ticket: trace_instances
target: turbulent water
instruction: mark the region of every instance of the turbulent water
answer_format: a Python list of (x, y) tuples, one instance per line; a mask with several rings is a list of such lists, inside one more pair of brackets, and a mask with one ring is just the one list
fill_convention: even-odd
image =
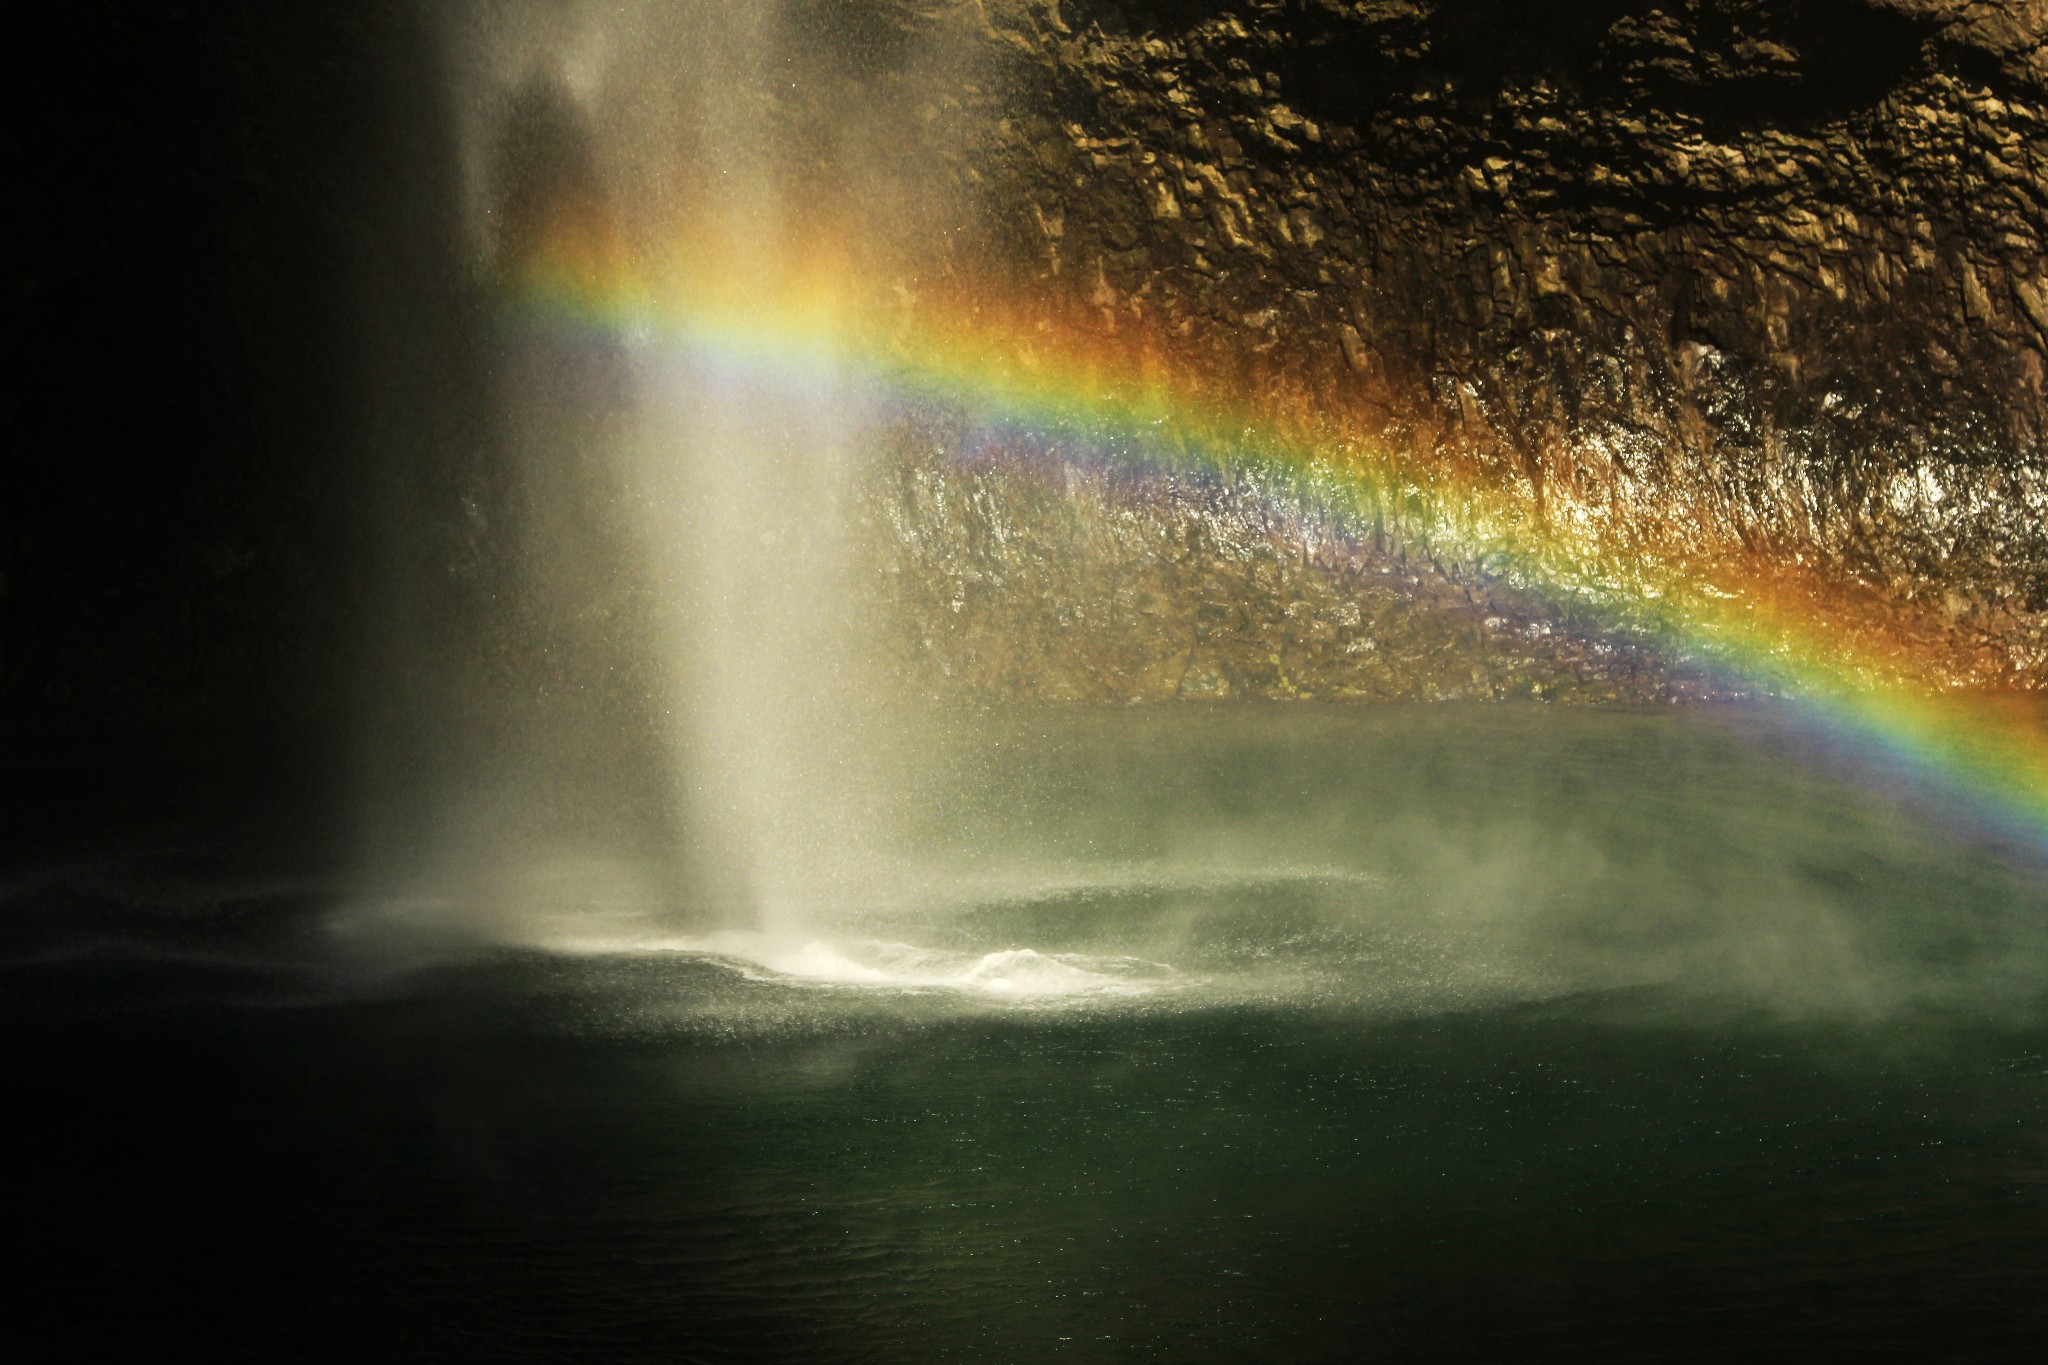
[(863, 865), (825, 869), (781, 920), (721, 929), (677, 907), (607, 900), (602, 868), (565, 869), (502, 915), (419, 901), (382, 909), (305, 877), (227, 882), (172, 851), (49, 870), (10, 886), (5, 1003), (15, 1102), (39, 1117), (15, 1163), (27, 1194), (8, 1231), (36, 1267), (25, 1299), (84, 1352), (120, 1324), (156, 1357), (913, 1360), (1797, 1357), (1853, 1349), (1917, 1359), (2011, 1358), (2043, 1324), (2046, 891), (2019, 849), (1927, 823), (1862, 756), (1816, 748), (1784, 713), (1234, 707), (1013, 713), (974, 720), (947, 770), (904, 799)]

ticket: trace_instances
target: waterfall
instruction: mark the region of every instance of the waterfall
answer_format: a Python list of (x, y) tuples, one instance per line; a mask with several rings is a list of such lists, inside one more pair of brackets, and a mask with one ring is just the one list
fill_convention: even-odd
[(633, 267), (651, 287), (685, 292), (708, 281), (765, 302), (790, 295), (805, 267), (797, 217), (818, 187), (815, 147), (798, 157), (774, 113), (775, 89), (802, 66), (788, 17), (777, 5), (536, 3), (435, 10), (452, 150), (440, 190), (455, 202), (473, 384), (469, 396), (434, 420), (466, 454), (385, 454), (401, 537), (386, 646), (384, 729), (370, 745), (382, 834), (369, 856), (386, 883), (410, 881), (407, 916), (444, 917), (488, 936), (521, 936), (565, 914), (791, 932), (858, 875), (877, 810), (889, 708), (859, 656), (859, 589), (851, 567), (848, 516), (862, 400), (828, 365), (776, 380), (739, 372), (651, 327), (603, 337), (526, 304), (520, 284), (537, 259), (555, 252), (589, 273)]

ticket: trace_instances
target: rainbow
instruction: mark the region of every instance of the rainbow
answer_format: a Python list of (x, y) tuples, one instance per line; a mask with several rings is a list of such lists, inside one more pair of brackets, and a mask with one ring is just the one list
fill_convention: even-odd
[(915, 308), (875, 306), (852, 284), (861, 274), (825, 249), (708, 267), (700, 248), (688, 268), (637, 261), (612, 238), (582, 230), (554, 234), (504, 281), (518, 309), (560, 327), (672, 349), (713, 370), (805, 385), (828, 383), (944, 401), (991, 423), (1115, 450), (1160, 471), (1257, 476), (1259, 485), (1296, 500), (1297, 510), (1468, 566), (1687, 660), (1702, 660), (1742, 687), (1786, 698), (1825, 731), (1881, 758), (1945, 803), (2038, 846), (2048, 845), (2048, 727), (2029, 693), (1952, 687), (1929, 662), (1931, 636), (1869, 611), (1810, 575), (1752, 565), (1740, 573), (1641, 556), (1627, 564), (1532, 515), (1528, 499), (1481, 473), (1438, 460), (1426, 466), (1372, 446), (1328, 395), (1274, 387), (1255, 398), (1223, 391), (1154, 337), (1083, 335), (990, 290), (920, 298)]

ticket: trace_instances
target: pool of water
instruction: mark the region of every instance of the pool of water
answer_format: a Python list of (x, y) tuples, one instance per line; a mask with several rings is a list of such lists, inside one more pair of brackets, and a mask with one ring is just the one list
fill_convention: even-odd
[(126, 848), (11, 881), (3, 1001), (17, 1212), (6, 1221), (33, 1330), (74, 1359), (117, 1345), (157, 1358), (736, 1360), (1202, 1360), (2024, 1358), (2048, 1320), (2048, 919), (2029, 851), (1952, 824), (1857, 755), (1816, 747), (1781, 713), (1565, 712), (1535, 707), (1342, 710), (1287, 707), (1047, 712), (984, 718), (893, 816), (883, 844), (744, 924), (534, 897), (490, 934), (405, 936), (403, 907), (374, 910), (312, 878), (230, 881)]

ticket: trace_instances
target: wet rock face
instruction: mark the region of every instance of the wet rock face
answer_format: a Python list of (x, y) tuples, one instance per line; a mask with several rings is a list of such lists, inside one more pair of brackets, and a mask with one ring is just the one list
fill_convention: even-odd
[(1590, 561), (1656, 554), (1736, 572), (1785, 566), (1940, 635), (1929, 671), (1946, 681), (2040, 685), (2048, 675), (2048, 5), (2027, 0), (985, 0), (973, 22), (999, 79), (940, 102), (988, 235), (966, 268), (1001, 271), (1085, 329), (1160, 334), (1253, 385), (1281, 373), (1373, 415), (1373, 438), (1428, 460), (1450, 452), (1579, 540)]
[(874, 466), (860, 502), (885, 599), (877, 643), (902, 671), (936, 695), (968, 700), (1002, 697), (1037, 701), (1150, 701), (1223, 699), (1673, 701), (1728, 695), (1708, 670), (1607, 635), (1501, 588), (1446, 571), (1428, 558), (1303, 508), (1295, 490), (1275, 490), (1260, 476), (1161, 475), (1111, 461), (1077, 462), (1016, 433), (989, 435), (928, 415), (893, 432), (892, 459)]

